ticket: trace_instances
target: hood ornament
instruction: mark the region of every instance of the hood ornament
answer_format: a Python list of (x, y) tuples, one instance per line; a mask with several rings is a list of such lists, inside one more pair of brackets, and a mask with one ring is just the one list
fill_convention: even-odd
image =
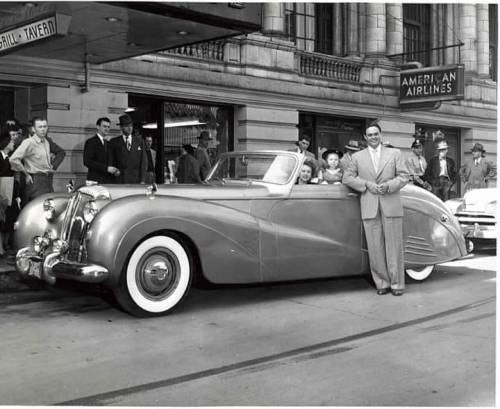
[(156, 183), (152, 183), (152, 184), (146, 187), (146, 196), (150, 198), (150, 199), (154, 199), (158, 189)]

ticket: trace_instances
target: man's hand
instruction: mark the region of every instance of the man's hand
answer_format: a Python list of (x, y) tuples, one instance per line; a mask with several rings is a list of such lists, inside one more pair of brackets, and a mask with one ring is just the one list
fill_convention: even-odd
[(33, 179), (31, 175), (30, 174), (26, 174), (25, 176), (26, 184), (33, 184)]
[(387, 183), (383, 183), (377, 186), (377, 187), (379, 194), (383, 195), (387, 193), (388, 193), (389, 189), (389, 185)]
[(120, 172), (117, 168), (112, 166), (108, 166), (107, 168), (107, 172), (112, 174), (116, 176), (119, 176)]
[(366, 186), (367, 190), (374, 194), (379, 194), (378, 186), (375, 183), (367, 181), (366, 184)]

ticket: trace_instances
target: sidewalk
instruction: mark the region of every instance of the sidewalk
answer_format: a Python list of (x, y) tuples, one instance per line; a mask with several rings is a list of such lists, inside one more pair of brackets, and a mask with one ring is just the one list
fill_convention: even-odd
[(28, 286), (20, 281), (20, 276), (15, 270), (14, 265), (7, 264), (7, 260), (4, 258), (0, 258), (0, 294), (4, 292), (25, 291), (29, 290)]

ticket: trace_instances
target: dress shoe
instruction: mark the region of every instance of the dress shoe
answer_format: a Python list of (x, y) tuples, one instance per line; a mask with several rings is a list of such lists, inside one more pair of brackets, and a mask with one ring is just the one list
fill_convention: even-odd
[(397, 296), (402, 296), (403, 294), (403, 290), (397, 289), (393, 289), (391, 290), (392, 294), (392, 295)]
[(381, 288), (383, 289), (378, 289), (377, 291), (377, 295), (383, 295), (388, 294), (390, 290), (387, 288)]

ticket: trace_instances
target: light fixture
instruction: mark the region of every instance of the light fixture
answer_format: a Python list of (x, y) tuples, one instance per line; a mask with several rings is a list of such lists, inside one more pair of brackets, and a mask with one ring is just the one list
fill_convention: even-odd
[[(164, 127), (167, 128), (181, 127), (192, 126), (203, 125), (207, 124), (205, 122), (201, 122), (198, 120), (189, 120), (189, 121), (167, 122), (165, 122)], [(147, 123), (142, 126), (143, 129), (157, 129), (157, 123)]]
[(137, 108), (135, 107), (127, 107), (124, 111), (125, 113), (137, 111)]
[(106, 17), (106, 19), (105, 17), (106, 21), (111, 22), (116, 22), (120, 21), (120, 19), (116, 17)]
[(178, 31), (177, 34), (184, 36), (188, 35), (189, 33), (187, 31), (181, 30), (182, 31)]

